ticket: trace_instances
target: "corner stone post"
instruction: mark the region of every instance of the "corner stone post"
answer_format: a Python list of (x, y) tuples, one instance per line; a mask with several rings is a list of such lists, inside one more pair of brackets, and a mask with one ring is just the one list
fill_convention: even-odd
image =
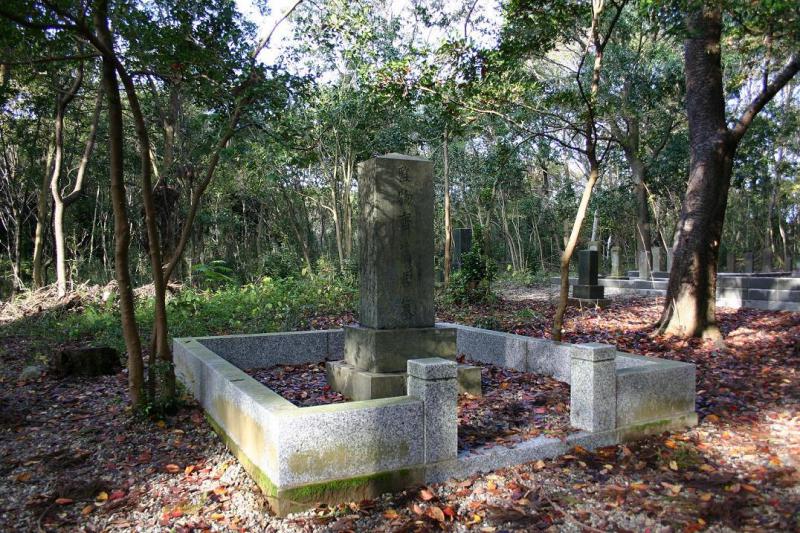
[(592, 432), (615, 430), (616, 422), (616, 347), (598, 343), (587, 343), (573, 346), (571, 350), (571, 382), (570, 405), (570, 422), (573, 427)]
[(423, 426), (424, 437), (425, 463), (434, 463), (457, 458), (458, 421), (457, 414), (458, 383), (457, 378), (457, 363), (441, 358), (424, 358), (407, 360), (407, 385), (408, 395), (418, 398), (423, 402), (424, 421)]

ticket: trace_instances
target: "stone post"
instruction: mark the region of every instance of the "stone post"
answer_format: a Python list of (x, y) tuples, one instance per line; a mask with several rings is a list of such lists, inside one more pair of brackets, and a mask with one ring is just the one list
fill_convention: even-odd
[(457, 458), (458, 438), (458, 427), (457, 404), (458, 397), (457, 364), (452, 361), (440, 358), (426, 358), (407, 360), (408, 385), (407, 383), (408, 395), (418, 398), (423, 401), (424, 462), (428, 464)]
[(611, 258), (611, 271), (610, 278), (623, 278), (624, 276), (621, 270), (620, 259), (620, 254), (621, 250), (618, 245), (614, 245), (610, 250)]
[(652, 268), (653, 272), (661, 272), (661, 266), (662, 250), (660, 246), (654, 246), (651, 248), (652, 252)]
[(754, 273), (754, 256), (753, 252), (744, 252), (744, 263), (743, 272), (748, 273)]
[(732, 252), (728, 252), (727, 254), (726, 271), (729, 272), (735, 272), (735, 254)]
[(600, 252), (601, 246), (601, 242), (599, 241), (590, 241), (588, 244), (587, 249), (591, 251), (596, 251)]
[(650, 258), (648, 252), (642, 251), (639, 256), (639, 279), (646, 280), (651, 280), (650, 262)]
[(772, 267), (773, 256), (772, 251), (769, 247), (762, 250), (762, 260), (761, 273), (769, 273), (773, 271), (773, 265)]
[(667, 262), (666, 268), (666, 272), (671, 272), (672, 265), (674, 254), (672, 250), (672, 248), (668, 248), (666, 252)]
[(571, 370), (570, 423), (573, 427), (592, 432), (613, 430), (616, 426), (616, 350), (614, 346), (597, 343), (588, 343), (571, 346)]
[(453, 259), (453, 266), (455, 270), (460, 269), (462, 264), (462, 256), (470, 251), (472, 246), (472, 228), (456, 228), (453, 233), (453, 246), (454, 250)]

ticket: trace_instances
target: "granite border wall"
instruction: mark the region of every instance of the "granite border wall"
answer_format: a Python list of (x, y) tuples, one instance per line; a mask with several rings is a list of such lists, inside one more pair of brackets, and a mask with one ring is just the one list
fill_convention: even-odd
[(523, 371), (537, 372), (571, 384), (571, 425), (580, 430), (563, 440), (539, 436), (510, 448), (500, 446), (458, 454), (453, 425), (457, 410), (455, 363), (438, 358), (409, 360), (409, 374), (416, 381), (407, 396), (298, 408), (245, 373), (242, 368), (342, 359), (343, 332), (339, 330), (174, 339), (174, 353), (177, 377), (205, 409), (209, 421), (268, 496), (273, 510), (282, 515), (323, 501), (332, 502), (369, 497), (426, 482), (434, 482), (562, 454), (576, 445), (591, 449), (695, 424), (695, 365), (628, 354), (601, 344), (573, 345), (454, 324), (440, 324), (457, 330), (457, 351), (471, 359)]

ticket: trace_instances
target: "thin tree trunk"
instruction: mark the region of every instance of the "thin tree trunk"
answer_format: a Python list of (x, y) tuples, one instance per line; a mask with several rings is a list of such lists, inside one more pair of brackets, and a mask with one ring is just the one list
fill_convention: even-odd
[(34, 240), (33, 265), (33, 288), (39, 288), (43, 287), (45, 283), (43, 263), (43, 251), (45, 240), (45, 234), (48, 223), (47, 219), (49, 214), (48, 204), (48, 199), (50, 196), (49, 185), (52, 174), (53, 160), (55, 152), (55, 145), (52, 138), (48, 147), (45, 170), (43, 174), (41, 185), (38, 196), (37, 207), (37, 219)]
[[(123, 337), (125, 341), (128, 357), (128, 380), (131, 403), (138, 407), (144, 403), (143, 392), (143, 365), (141, 344), (134, 311), (134, 299), (129, 269), (128, 249), (130, 242), (130, 235), (124, 179), (123, 120), (122, 107), (114, 62), (105, 56), (102, 61), (102, 77), (108, 104), (109, 161), (111, 184), (111, 198), (114, 216), (115, 240), (114, 265), (118, 287)], [(106, 46), (110, 46), (110, 36), (107, 31), (107, 12), (104, 5), (101, 1), (93, 16), (101, 40)]]
[(451, 211), (450, 182), (449, 184), (449, 154), (448, 131), (445, 127), (443, 142), (443, 169), (444, 191), (444, 262), (443, 269), (444, 283), (445, 287), (449, 286), (452, 266), (452, 234)]

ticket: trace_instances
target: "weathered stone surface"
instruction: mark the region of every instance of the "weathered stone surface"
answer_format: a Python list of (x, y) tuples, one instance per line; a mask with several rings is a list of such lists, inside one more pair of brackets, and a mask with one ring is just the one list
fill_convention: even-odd
[(643, 366), (632, 366), (620, 369), (617, 373), (616, 390), (616, 427), (624, 427), (667, 419), (680, 415), (693, 413), (695, 406), (695, 365), (671, 362), (653, 358), (654, 364)]
[(658, 246), (654, 246), (651, 248), (652, 258), (652, 271), (657, 272), (661, 272), (662, 260), (662, 248)]
[(65, 349), (56, 353), (51, 361), (51, 369), (54, 375), (63, 377), (68, 375), (85, 376), (113, 375), (121, 370), (122, 366), (119, 354), (115, 349), (108, 347), (99, 347), (95, 348), (85, 348)]
[(772, 272), (773, 268), (772, 261), (773, 263), (773, 256), (771, 248), (766, 248), (762, 250), (761, 273), (768, 273)]
[(750, 273), (754, 272), (754, 256), (753, 252), (745, 252), (743, 262), (743, 273)]
[(579, 299), (604, 299), (604, 287), (599, 285), (586, 285), (578, 284), (573, 286), (573, 297)]
[(462, 256), (470, 251), (472, 246), (472, 228), (456, 228), (453, 232), (453, 269), (460, 269), (462, 264)]
[(328, 359), (340, 359), (343, 355), (344, 334), (342, 329), (329, 330), (219, 336), (197, 338), (202, 344), (239, 368), (262, 368), (282, 364), (289, 365), (310, 363)]
[(651, 258), (649, 253), (645, 251), (641, 251), (639, 255), (639, 269), (638, 274), (640, 279), (645, 280), (651, 280), (651, 273), (650, 262)]
[(408, 380), (408, 395), (422, 400), (424, 413), (424, 435), (425, 463), (433, 463), (454, 459), (457, 455), (457, 446), (458, 428), (457, 407), (458, 387), (456, 378), (457, 366), (455, 362), (437, 358), (411, 360), (407, 362)]
[(18, 376), (18, 381), (30, 381), (38, 379), (41, 375), (44, 369), (37, 365), (28, 365), (30, 366), (25, 366)]
[(611, 256), (611, 267), (610, 278), (617, 278), (617, 279), (626, 277), (621, 267), (621, 249), (617, 244), (611, 248), (610, 252)]
[(588, 431), (608, 431), (615, 428), (616, 418), (616, 349), (612, 346), (590, 343), (572, 347), (571, 378), (570, 409), (571, 426)]
[(728, 252), (726, 258), (726, 272), (730, 273), (735, 272), (735, 254), (731, 252)]
[(348, 325), (345, 329), (345, 360), (356, 368), (371, 372), (405, 372), (407, 360), (431, 357), (439, 357), (456, 360), (456, 331), (451, 328), (438, 327), (385, 330)]
[(599, 253), (595, 250), (580, 250), (578, 253), (578, 280), (580, 285), (597, 285), (599, 270)]
[(360, 264), (360, 325), (381, 329), (412, 327), (432, 327), (434, 323), (433, 293), (434, 283), (433, 261), (434, 253), (433, 222), (434, 200), (432, 162), (423, 159), (399, 154), (387, 154), (359, 164), (359, 186), (361, 247)]

